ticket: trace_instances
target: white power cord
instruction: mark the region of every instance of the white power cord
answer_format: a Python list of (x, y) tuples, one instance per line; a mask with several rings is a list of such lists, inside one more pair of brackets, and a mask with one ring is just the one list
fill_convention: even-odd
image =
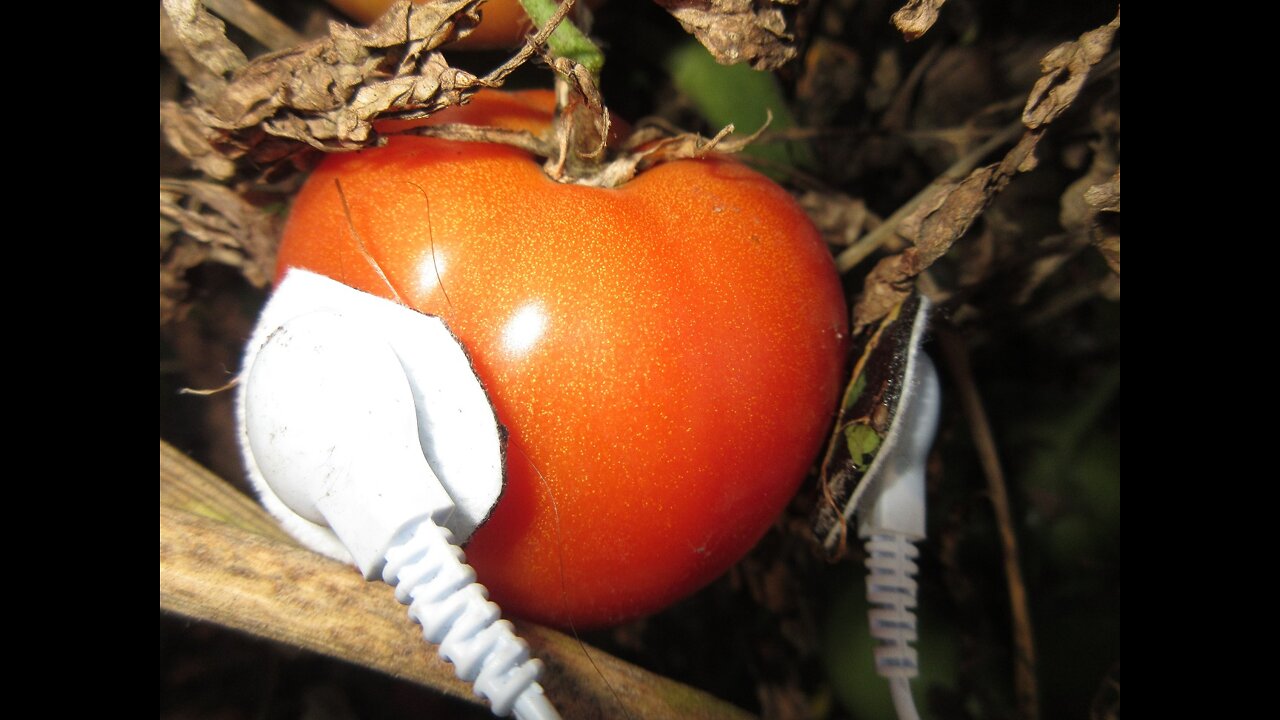
[(922, 297), (908, 345), (902, 386), (891, 425), (863, 481), (867, 488), (857, 504), (859, 536), (865, 538), (870, 631), (872, 637), (880, 643), (875, 650), (876, 672), (888, 680), (898, 720), (920, 720), (908, 683), (919, 671), (917, 652), (911, 645), (918, 638), (915, 614), (917, 586), (916, 543), (925, 537), (925, 466), (937, 427), (941, 400), (940, 383), (932, 361), (921, 349), (929, 304)]
[(411, 530), (404, 542), (388, 550), (382, 578), (395, 588), (397, 600), (409, 606), (409, 615), (422, 626), (424, 637), (430, 642), (438, 644), (441, 657), (453, 664), (459, 677), (474, 684), (475, 692), (488, 700), (495, 715), (505, 717), (513, 711), (521, 720), (551, 720), (559, 717), (536, 681), (543, 665), (530, 657), (527, 643), (515, 636), (510, 622), (501, 619), (499, 606), (487, 600), (487, 590), (475, 581), (475, 571), (464, 562), (463, 552), (454, 544), (449, 531), (426, 519)]
[[(426, 325), (443, 323), (312, 274), (291, 271), (268, 306), (248, 350), (240, 392), (241, 437), (251, 475), (268, 505), (300, 539), (333, 555), (332, 542), (337, 540), (368, 579), (380, 577), (396, 588), (396, 595), (463, 680), (474, 683), (476, 693), (488, 700), (496, 716), (515, 715), (523, 720), (552, 720), (560, 718), (536, 681), (542, 667), (487, 595), (454, 540), (466, 538), (489, 512), (501, 488), (500, 430), (458, 343), (446, 333), (424, 359), (414, 343), (439, 331)], [(498, 483), (489, 482), (490, 471), (470, 482), (454, 473), (448, 482), (439, 477), (426, 457), (447, 452), (419, 430), (436, 426), (421, 399), (446, 405), (449, 422), (466, 426), (468, 416), (479, 416), (469, 433), (478, 436), (450, 451), (455, 456), (496, 456), (494, 462), (468, 465), (469, 459), (436, 460), (436, 466), (484, 471), (496, 466)]]
[(868, 577), (867, 582), (867, 597), (872, 607), (869, 613), (871, 637), (881, 643), (875, 649), (875, 666), (879, 675), (888, 679), (898, 720), (918, 720), (919, 715), (915, 708), (908, 681), (918, 675), (917, 650), (910, 645), (917, 640), (916, 618), (912, 610), (916, 605), (916, 582), (912, 577), (918, 571), (913, 559), (919, 554), (915, 545), (902, 535), (880, 534), (866, 540)]

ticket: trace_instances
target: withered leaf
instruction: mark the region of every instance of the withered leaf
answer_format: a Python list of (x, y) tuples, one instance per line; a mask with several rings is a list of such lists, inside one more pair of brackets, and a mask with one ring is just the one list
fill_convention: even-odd
[(1120, 15), (1118, 11), (1116, 18), (1106, 25), (1082, 34), (1078, 40), (1061, 44), (1045, 55), (1041, 62), (1042, 75), (1033, 87), (1023, 112), (1023, 122), (1028, 128), (1035, 129), (1051, 122), (1070, 106), (1083, 87), (1091, 68), (1106, 56), (1120, 27)]
[(217, 262), (238, 268), (246, 279), (260, 287), (269, 281), (274, 265), (274, 248), (278, 230), (274, 217), (246, 201), (234, 191), (222, 185), (207, 182), (167, 179), (160, 179), (160, 214), (161, 218), (160, 267), (161, 324), (178, 316), (184, 299), (186, 270), (205, 262)]
[[(257, 167), (272, 165), (308, 146), (328, 150), (358, 149), (377, 140), (372, 121), (388, 111), (423, 116), (462, 101), (463, 97), (479, 88), (473, 75), (450, 67), (435, 49), (452, 38), (467, 34), (478, 22), (479, 0), (450, 0), (420, 5), (401, 0), (373, 25), (364, 29), (331, 22), (329, 35), (288, 50), (267, 54), (236, 70), (214, 97), (162, 110), (162, 130), (180, 152), (186, 153), (201, 170), (218, 179), (230, 178), (242, 164)], [(213, 160), (214, 153), (225, 161)]]
[(224, 76), (243, 67), (249, 62), (243, 52), (226, 38), (225, 24), (209, 13), (199, 0), (164, 0), (163, 7), (174, 30), (190, 56), (215, 75)]
[(904, 33), (906, 40), (910, 41), (919, 38), (936, 22), (941, 8), (946, 0), (911, 0), (894, 14), (892, 20), (895, 26)]
[(1119, 276), (1120, 274), (1120, 235), (1118, 233), (1101, 233), (1095, 242), (1095, 244), (1099, 251), (1112, 270)]
[(663, 163), (704, 157), (714, 152), (733, 154), (741, 151), (759, 138), (767, 128), (772, 118), (771, 114), (764, 124), (755, 132), (748, 136), (733, 135), (735, 129), (733, 125), (726, 126), (712, 138), (706, 138), (698, 134), (674, 131), (669, 128), (654, 125), (638, 128), (627, 140), (622, 152), (591, 174), (574, 178), (577, 184), (600, 187), (617, 187), (632, 179), (638, 173)]
[[(1099, 189), (1105, 190), (1110, 184), (1108, 179), (1115, 178), (1118, 170), (1118, 163), (1114, 153), (1107, 148), (1101, 146), (1095, 152), (1088, 168), (1084, 174), (1066, 187), (1059, 201), (1059, 222), (1064, 229), (1079, 239), (1079, 245), (1083, 246), (1087, 242), (1086, 237), (1097, 218), (1099, 208), (1093, 203), (1089, 201), (1087, 195), (1091, 191), (1098, 195)], [(1114, 190), (1116, 194), (1115, 201), (1118, 205), (1118, 178)]]
[(212, 71), (194, 57), (188, 50), (165, 9), (164, 5), (159, 6), (160, 19), (160, 52), (169, 60), (170, 64), (182, 77), (187, 85), (197, 97), (207, 101), (215, 97), (223, 86), (225, 81), (220, 73)]
[(834, 246), (849, 246), (860, 238), (864, 231), (878, 225), (880, 221), (867, 207), (864, 201), (844, 194), (814, 191), (807, 191), (798, 198), (799, 203), (822, 234), (827, 244)]
[(914, 278), (943, 256), (985, 210), (1015, 174), (1035, 168), (1036, 162), (1034, 152), (1042, 131), (1026, 131), (1019, 142), (1000, 163), (978, 168), (958, 182), (943, 180), (937, 181), (924, 199), (898, 226), (898, 234), (914, 244), (900, 254), (882, 259), (866, 278), (864, 289), (853, 309), (853, 322), (855, 333), (877, 322), (910, 294)]
[(1114, 175), (1106, 182), (1090, 187), (1084, 194), (1084, 201), (1096, 211), (1092, 230), (1093, 242), (1115, 274), (1120, 276), (1120, 234), (1119, 230), (1120, 198), (1120, 169), (1117, 164)]
[(747, 61), (756, 69), (765, 70), (778, 68), (796, 56), (797, 51), (792, 42), (794, 38), (788, 30), (783, 7), (797, 4), (798, 0), (654, 0), (678, 20), (687, 32), (694, 35), (722, 65)]
[(217, 178), (228, 178), (235, 174), (236, 168), (235, 162), (216, 149), (213, 143), (222, 137), (218, 132), (199, 122), (179, 104), (171, 101), (161, 101), (160, 106), (160, 127), (167, 143), (191, 162), (194, 167), (209, 176)]
[(1098, 212), (1120, 212), (1120, 168), (1117, 164), (1114, 174), (1108, 181), (1090, 187), (1084, 194), (1084, 201)]

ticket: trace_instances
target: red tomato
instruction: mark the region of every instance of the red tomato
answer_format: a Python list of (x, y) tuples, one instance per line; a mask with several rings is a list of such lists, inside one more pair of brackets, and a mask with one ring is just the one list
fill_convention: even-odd
[[(371, 257), (406, 304), (445, 319), (467, 348), (509, 434), (506, 491), (490, 520), (470, 541), (467, 556), (506, 612), (556, 625), (602, 626), (656, 611), (704, 585), (728, 568), (759, 539), (789, 500), (810, 467), (833, 417), (846, 349), (846, 306), (830, 255), (806, 215), (780, 187), (735, 161), (724, 158), (663, 163), (614, 190), (555, 183), (543, 174), (539, 162), (513, 147), (397, 137), (386, 148), (329, 157), (297, 196), (280, 251), (280, 267), (305, 267), (387, 298), (393, 293), (366, 258)], [(434, 116), (434, 122), (479, 122), (507, 127), (546, 126), (550, 93), (480, 94), (470, 105)], [(347, 196), (349, 213), (344, 210), (335, 182)]]

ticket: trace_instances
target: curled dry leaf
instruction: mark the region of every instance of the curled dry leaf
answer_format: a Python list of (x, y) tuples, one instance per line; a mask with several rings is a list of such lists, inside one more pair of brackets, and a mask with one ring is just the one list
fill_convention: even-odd
[(1041, 62), (1042, 75), (1033, 88), (1023, 112), (1023, 122), (1029, 129), (1036, 129), (1052, 121), (1070, 106), (1083, 87), (1091, 69), (1106, 56), (1120, 27), (1120, 15), (1118, 11), (1116, 18), (1106, 25), (1082, 34), (1078, 40), (1061, 44), (1045, 55)]
[(1120, 21), (1119, 14), (1111, 23), (1082, 35), (1078, 41), (1060, 45), (1049, 52), (1042, 61), (1043, 75), (1032, 90), (1022, 116), (1026, 129), (1021, 139), (1000, 163), (975, 169), (958, 182), (943, 178), (937, 180), (924, 198), (896, 227), (897, 233), (915, 245), (897, 255), (882, 259), (867, 277), (861, 294), (853, 310), (853, 328), (855, 333), (879, 321), (908, 296), (915, 278), (949, 250), (952, 244), (964, 234), (1016, 174), (1031, 171), (1037, 164), (1035, 149), (1047, 126), (1073, 102), (1086, 82), (1089, 70), (1101, 60), (1110, 49)]
[[(1105, 144), (1097, 144), (1089, 168), (1083, 175), (1067, 187), (1060, 200), (1059, 222), (1071, 238), (1063, 257), (1092, 243), (1097, 247), (1113, 271), (1119, 275), (1119, 162), (1114, 149)], [(1022, 294), (1028, 295), (1033, 287), (1028, 287)]]
[(898, 234), (913, 243), (912, 247), (897, 255), (882, 259), (868, 276), (853, 312), (855, 333), (877, 322), (909, 295), (915, 278), (949, 250), (1015, 175), (1035, 168), (1034, 150), (1042, 135), (1040, 131), (1027, 131), (1019, 142), (1000, 163), (976, 169), (959, 182), (937, 181), (929, 195), (898, 226)]
[(892, 16), (893, 23), (904, 35), (906, 40), (910, 41), (919, 38), (936, 22), (941, 8), (946, 0), (911, 0)]
[(730, 154), (740, 152), (759, 138), (768, 127), (772, 119), (771, 114), (757, 131), (748, 136), (734, 136), (734, 125), (727, 125), (713, 138), (706, 138), (695, 133), (676, 132), (659, 124), (639, 128), (630, 136), (621, 152), (589, 175), (575, 177), (574, 182), (582, 185), (600, 187), (617, 187), (632, 179), (638, 173), (662, 163), (685, 159), (696, 159), (714, 152)]
[(1106, 182), (1090, 187), (1084, 194), (1084, 200), (1096, 213), (1092, 228), (1094, 244), (1116, 275), (1120, 275), (1120, 169), (1118, 164), (1113, 176)]
[[(231, 74), (214, 95), (182, 105), (162, 102), (161, 117), (165, 138), (206, 174), (225, 180), (244, 164), (270, 167), (296, 154), (304, 145), (325, 150), (356, 149), (377, 142), (372, 122), (379, 115), (393, 111), (402, 116), (423, 116), (458, 102), (480, 87), (474, 75), (450, 67), (435, 49), (446, 41), (469, 32), (478, 22), (479, 0), (451, 0), (421, 5), (402, 0), (366, 30), (331, 22), (329, 35), (286, 51), (265, 55), (242, 67), (230, 69), (215, 52), (206, 63), (187, 40), (195, 31), (177, 32), (187, 51), (211, 72)], [(215, 27), (200, 18), (209, 16), (197, 3), (186, 25), (212, 33)], [(201, 50), (212, 42), (200, 34), (193, 39)], [(188, 8), (187, 0), (168, 0), (171, 5)]]
[(167, 58), (171, 66), (179, 73), (196, 97), (206, 101), (215, 98), (225, 83), (222, 73), (212, 70), (194, 56), (163, 5), (159, 9), (160, 16), (159, 41), (161, 54)]
[(589, 168), (593, 166), (591, 162), (603, 156), (606, 151), (611, 123), (608, 111), (593, 75), (585, 66), (568, 58), (555, 58), (548, 54), (543, 58), (563, 82), (562, 92), (567, 99), (557, 114), (555, 133), (558, 139), (558, 154), (549, 158), (545, 166), (550, 176), (558, 180), (571, 180), (581, 174), (575, 171), (566, 178), (566, 165), (578, 165), (580, 159), (589, 161), (584, 164)]
[(274, 250), (278, 229), (273, 217), (249, 203), (228, 187), (208, 182), (160, 179), (161, 236), (160, 241), (160, 319), (162, 324), (182, 316), (186, 290), (185, 274), (192, 266), (211, 261), (236, 267), (246, 279), (260, 287), (265, 286), (269, 280), (274, 266)]
[(797, 198), (800, 204), (820, 231), (828, 245), (842, 247), (851, 245), (859, 239), (865, 230), (875, 227), (880, 221), (867, 207), (863, 200), (840, 193), (809, 191)]
[(175, 33), (188, 54), (205, 69), (218, 76), (226, 76), (248, 64), (248, 60), (242, 51), (226, 38), (226, 30), (223, 22), (207, 12), (200, 0), (164, 0), (163, 9)]
[(782, 7), (798, 4), (798, 0), (654, 0), (678, 20), (687, 32), (694, 35), (722, 65), (748, 62), (756, 69), (765, 70), (778, 68), (797, 55)]
[(1105, 182), (1090, 187), (1084, 194), (1084, 201), (1097, 212), (1120, 212), (1120, 168), (1117, 164), (1114, 174)]
[(548, 138), (535, 135), (529, 131), (461, 124), (447, 123), (448, 124), (418, 126), (401, 131), (401, 134), (429, 137), (460, 142), (471, 142), (499, 144), (522, 149), (532, 154), (542, 157), (550, 157), (553, 151), (551, 142)]
[[(1078, 239), (1077, 247), (1083, 247), (1088, 243), (1091, 230), (1101, 209), (1098, 204), (1115, 204), (1114, 212), (1118, 212), (1118, 160), (1111, 149), (1102, 145), (1094, 151), (1089, 167), (1082, 176), (1067, 186), (1059, 201), (1059, 222), (1062, 227)], [(1096, 201), (1090, 201), (1091, 192)]]

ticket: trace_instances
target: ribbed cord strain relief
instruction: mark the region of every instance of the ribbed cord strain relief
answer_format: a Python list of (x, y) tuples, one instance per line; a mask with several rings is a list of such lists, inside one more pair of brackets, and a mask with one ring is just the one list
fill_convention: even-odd
[(917, 582), (912, 578), (919, 571), (913, 559), (918, 556), (918, 550), (911, 541), (900, 535), (882, 534), (871, 536), (866, 542), (868, 575), (867, 582), (867, 598), (872, 607), (869, 614), (871, 636), (880, 643), (874, 650), (877, 673), (886, 678), (912, 678), (918, 675), (917, 651), (910, 645), (917, 640), (916, 618), (911, 609), (916, 606)]
[(477, 582), (474, 570), (466, 564), (463, 552), (454, 543), (450, 532), (427, 519), (413, 530), (405, 541), (387, 552), (383, 579), (394, 587), (398, 601), (409, 605), (409, 615), (422, 625), (424, 638), (439, 645), (441, 656), (453, 664), (459, 678), (474, 684), (475, 692), (489, 701), (494, 714), (503, 717), (509, 715), (523, 693), (543, 693), (536, 681), (542, 664), (531, 657), (527, 643), (514, 635), (512, 625), (501, 618), (498, 606), (488, 600), (487, 590)]

